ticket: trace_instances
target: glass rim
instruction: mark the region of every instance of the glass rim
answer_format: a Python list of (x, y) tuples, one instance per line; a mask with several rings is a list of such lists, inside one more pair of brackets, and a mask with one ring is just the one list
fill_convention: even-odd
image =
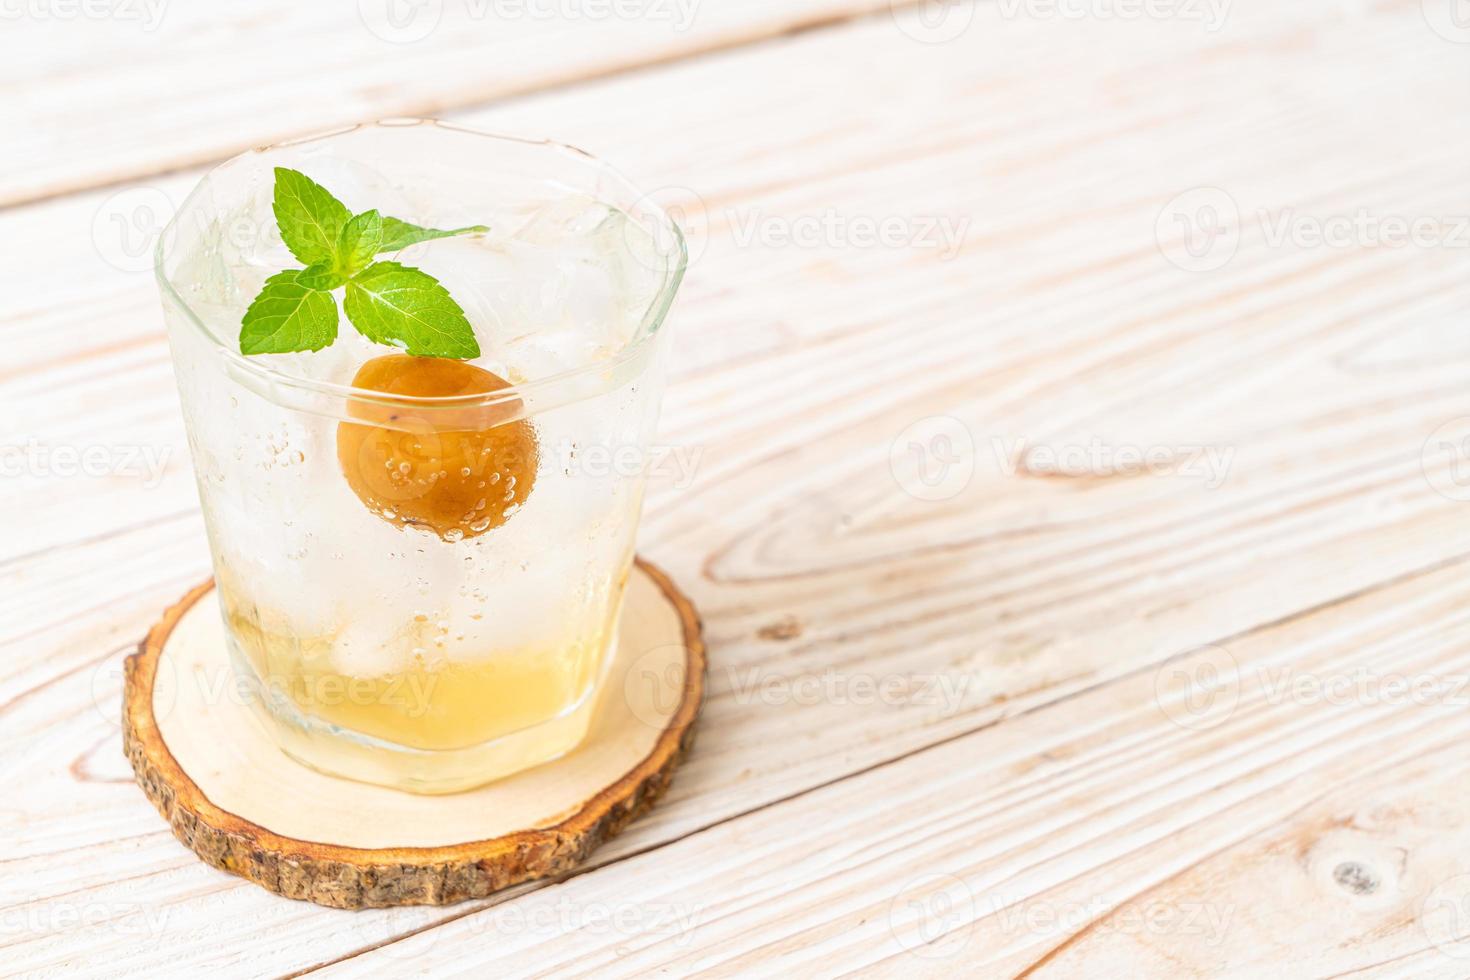
[[(225, 362), (227, 367), (268, 385), (351, 400), (391, 406), (429, 408), (491, 407), (514, 402), (533, 404), (544, 391), (599, 375), (615, 380), (635, 360), (645, 354), (665, 321), (688, 265), (688, 247), (682, 231), (667, 211), (612, 165), (576, 146), (549, 139), (539, 139), (477, 129), (430, 118), (390, 118), (339, 127), (246, 150), (216, 164), (197, 181), (160, 234), (154, 248), (154, 272), (161, 292), (184, 312), (186, 320)], [(165, 269), (166, 248), (178, 224), (217, 171), (248, 156), (324, 140), (369, 128), (408, 128), (430, 126), (452, 132), (502, 142), (538, 147), (572, 156), (617, 181), (658, 220), (661, 230), (670, 235), (671, 247), (659, 251), (668, 259), (662, 281), (640, 318), (632, 338), (610, 357), (520, 382), (482, 394), (435, 396), (404, 395), (290, 374), (244, 354), (215, 334), (201, 319), (173, 283)], [(391, 345), (382, 345), (387, 353), (404, 351)], [(592, 396), (584, 394), (573, 400)]]

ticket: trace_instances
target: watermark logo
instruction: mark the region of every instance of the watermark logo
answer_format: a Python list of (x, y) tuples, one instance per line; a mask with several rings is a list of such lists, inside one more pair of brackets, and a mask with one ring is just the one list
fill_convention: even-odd
[(929, 959), (942, 959), (952, 957), (961, 952), (969, 942), (976, 909), (973, 893), (963, 880), (951, 874), (933, 873), (915, 878), (908, 882), (890, 902), (888, 917), (890, 931), (902, 948), (915, 955)]
[(1441, 952), (1456, 959), (1470, 959), (1470, 874), (1461, 874), (1442, 881), (1430, 891), (1420, 909), (1419, 922), (1427, 938)]
[(1240, 242), (1240, 212), (1234, 198), (1222, 189), (1215, 187), (1203, 187), (1187, 191), (1173, 198), (1159, 214), (1155, 228), (1155, 238), (1161, 252), (1170, 263), (1183, 270), (1193, 272), (1208, 272), (1223, 268), (1236, 255)]
[[(437, 427), (428, 420), (412, 415), (394, 419), (391, 426), (351, 424), (342, 428), (345, 439), (339, 439), (339, 446), (356, 441), (356, 471), (369, 493), (379, 501), (389, 504), (402, 504), (423, 498), (439, 485), (439, 471), (448, 467), (445, 446)], [(470, 476), (485, 478), (508, 470), (496, 459), (494, 450), (503, 448), (497, 441), (483, 457), (475, 453), (455, 453), (466, 458), (451, 461), (472, 463)]]
[(1168, 661), (1160, 666), (1155, 676), (1155, 702), (1166, 717), (1181, 727), (1194, 730), (1205, 730), (1221, 724), (1233, 714), (1240, 697), (1239, 663), (1224, 646), (1203, 646)]
[(358, 0), (359, 17), (369, 32), (387, 43), (403, 45), (415, 43), (426, 38), (436, 30), (443, 16), (443, 0)]
[(625, 703), (634, 717), (643, 724), (656, 730), (663, 730), (678, 709), (684, 694), (688, 668), (688, 650), (681, 644), (664, 644), (646, 650), (631, 664), (623, 680)]
[(153, 268), (155, 248), (177, 208), (169, 196), (154, 186), (135, 186), (118, 191), (103, 201), (94, 214), (91, 231), (95, 249), (103, 260), (120, 271), (132, 273), (145, 272)]
[(116, 192), (99, 205), (93, 216), (91, 232), (95, 250), (104, 261), (123, 272), (138, 273), (152, 270), (159, 240), (166, 235), (165, 253), (178, 238), (181, 226), (191, 236), (218, 246), (226, 261), (233, 261), (235, 256), (252, 256), (272, 262), (288, 263), (292, 260), (284, 245), (276, 221), (267, 213), (263, 220), (252, 215), (240, 215), (224, 218), (195, 209), (180, 217), (180, 224), (169, 227), (178, 210), (171, 197), (158, 187), (138, 185)]
[(1438, 493), (1448, 499), (1463, 502), (1470, 501), (1470, 416), (1454, 419), (1439, 426), (1426, 440), (1421, 449), (1421, 468), (1427, 483)]
[(1447, 41), (1458, 44), (1470, 44), (1470, 0), (1421, 0), (1423, 16), (1432, 30)]
[[(666, 266), (666, 257), (673, 254), (676, 248), (675, 231), (661, 222), (645, 222), (638, 218), (647, 211), (663, 211), (683, 238), (688, 267), (693, 267), (708, 247), (710, 232), (709, 210), (702, 196), (691, 188), (673, 184), (643, 193), (627, 210), (634, 219), (625, 229), (625, 245), (636, 260), (652, 270), (662, 272)], [(653, 254), (649, 254), (650, 243), (646, 236), (651, 233)]]
[(928, 501), (951, 500), (966, 489), (973, 477), (976, 459), (976, 446), (969, 428), (958, 419), (947, 416), (931, 416), (919, 420), (906, 427), (891, 443), (889, 456), (890, 470), (896, 483), (913, 498)]
[[(93, 671), (90, 687), (92, 703), (98, 715), (114, 728), (120, 728), (122, 721), (122, 694), (125, 684), (126, 656), (134, 651), (130, 648), (125, 653), (110, 655)], [(173, 657), (164, 654), (157, 659), (152, 690), (153, 714), (158, 718), (165, 717), (172, 712), (178, 697), (178, 678)]]
[(889, 0), (889, 11), (894, 23), (901, 32), (912, 40), (926, 44), (938, 44), (950, 42), (962, 36), (969, 28), (975, 17), (977, 4), (969, 0), (923, 0), (916, 6), (903, 0)]

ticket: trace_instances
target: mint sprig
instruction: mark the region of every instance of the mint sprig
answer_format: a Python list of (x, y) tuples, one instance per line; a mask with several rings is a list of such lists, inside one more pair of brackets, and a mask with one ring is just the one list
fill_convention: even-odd
[(298, 171), (276, 167), (273, 209), (284, 244), (305, 267), (271, 275), (242, 318), (239, 347), (244, 355), (321, 350), (336, 339), (340, 311), (332, 291), (345, 286), (344, 308), (351, 323), (364, 337), (417, 356), (467, 359), (479, 356), (481, 350), (463, 310), (439, 281), (424, 271), (393, 261), (375, 261), (376, 256), (420, 242), (489, 230), (482, 225), (446, 230), (423, 227), (370, 210), (355, 215), (326, 189)]

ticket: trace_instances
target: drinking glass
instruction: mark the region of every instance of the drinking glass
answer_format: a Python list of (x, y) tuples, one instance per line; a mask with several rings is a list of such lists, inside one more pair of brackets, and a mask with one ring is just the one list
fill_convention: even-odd
[[(685, 243), (668, 215), (608, 166), (569, 146), (478, 133), (429, 120), (372, 124), (242, 154), (209, 173), (186, 199), (158, 245), (157, 274), (231, 660), (280, 746), (300, 762), (332, 774), (424, 793), (453, 793), (559, 757), (583, 740), (617, 633), (663, 381), (665, 318), (685, 270)], [(277, 166), (304, 171), (358, 211), (372, 207), (403, 220), (445, 229), (485, 223), (491, 231), (416, 244), (399, 257), (439, 278), (466, 311), (484, 351), (473, 363), (396, 364), (446, 381), (432, 396), (360, 382), (373, 359), (423, 361), (363, 339), (342, 317), (337, 342), (317, 353), (243, 356), (237, 341), (241, 316), (266, 276), (297, 264), (282, 245), (270, 209)]]

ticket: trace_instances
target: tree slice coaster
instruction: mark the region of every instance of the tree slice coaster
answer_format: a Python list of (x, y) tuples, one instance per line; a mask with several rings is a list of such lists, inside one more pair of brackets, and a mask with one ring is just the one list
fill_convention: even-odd
[(180, 841), (207, 862), (287, 897), (340, 908), (453, 903), (571, 869), (658, 799), (692, 741), (693, 724), (702, 700), (705, 660), (700, 621), (692, 605), (663, 573), (640, 559), (630, 576), (617, 644), (587, 738), (576, 750), (557, 760), (476, 789), (449, 795), (418, 795), (324, 775), (285, 756), (233, 678), (212, 582), (199, 586), (171, 608), (125, 665), (124, 746), (138, 781)]

